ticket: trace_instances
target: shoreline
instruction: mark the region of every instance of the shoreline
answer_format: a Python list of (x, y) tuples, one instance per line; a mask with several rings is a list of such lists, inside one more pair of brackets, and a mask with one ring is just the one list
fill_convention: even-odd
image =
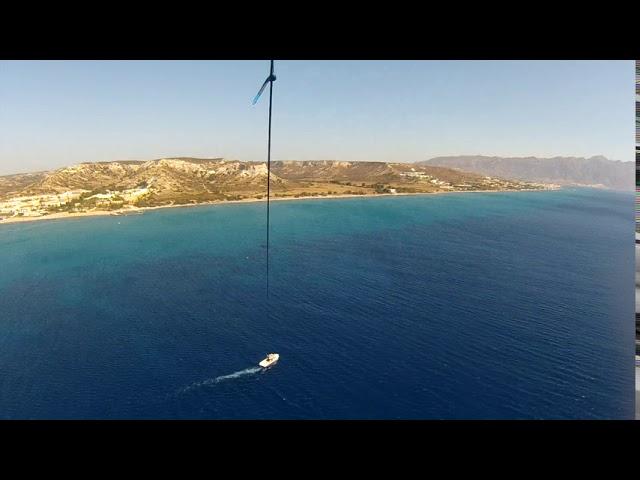
[[(61, 212), (43, 216), (33, 217), (10, 217), (0, 220), (0, 225), (53, 220), (78, 219), (88, 217), (111, 216), (117, 217), (132, 214), (143, 214), (147, 211), (169, 208), (186, 208), (204, 206), (251, 203), (267, 202), (266, 198), (259, 199), (255, 198), (236, 200), (218, 200), (191, 204), (163, 205), (148, 207), (137, 207), (108, 211), (73, 212), (73, 213)], [(271, 198), (269, 202), (282, 201), (299, 201), (304, 200), (366, 198), (412, 196), (453, 194), (474, 193), (503, 193), (526, 192), (537, 192), (556, 191), (563, 187), (553, 187), (555, 188), (535, 189), (501, 190), (472, 190), (408, 193), (389, 193), (356, 195), (352, 194), (297, 197), (281, 197)]]

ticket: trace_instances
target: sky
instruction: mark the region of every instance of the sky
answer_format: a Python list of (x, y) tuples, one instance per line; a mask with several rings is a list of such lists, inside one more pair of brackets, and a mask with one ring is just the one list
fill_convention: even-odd
[[(291, 61), (276, 61), (277, 80), (274, 85), (272, 160), (303, 160), (320, 159), (413, 162), (444, 155), (550, 156), (604, 156), (614, 160), (633, 161), (635, 140), (635, 62), (631, 61)], [(0, 174), (45, 170), (87, 161), (142, 160), (182, 156), (264, 161), (266, 157), (268, 94), (254, 107), (250, 103), (268, 73), (268, 60), (250, 61), (0, 61)]]

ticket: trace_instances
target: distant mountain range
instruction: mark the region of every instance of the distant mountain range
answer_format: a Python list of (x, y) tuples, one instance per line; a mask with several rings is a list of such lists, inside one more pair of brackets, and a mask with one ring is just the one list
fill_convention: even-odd
[(558, 157), (548, 158), (524, 157), (458, 156), (443, 156), (417, 163), (422, 165), (448, 167), (486, 175), (534, 182), (551, 183), (566, 185), (579, 185), (598, 186), (620, 190), (633, 190), (635, 183), (635, 169), (634, 162), (624, 162), (610, 160), (602, 156), (594, 156), (589, 158), (571, 157)]

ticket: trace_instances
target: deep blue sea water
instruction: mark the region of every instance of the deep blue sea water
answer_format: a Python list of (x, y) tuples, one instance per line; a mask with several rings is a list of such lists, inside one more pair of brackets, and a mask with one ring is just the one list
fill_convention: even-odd
[[(588, 189), (567, 189), (559, 191), (313, 200), (272, 203), (271, 294), (267, 304), (265, 284), (265, 204), (240, 204), (158, 210), (135, 216), (93, 218), (0, 225), (0, 418), (394, 419), (399, 418), (460, 419), (544, 418), (549, 419), (624, 419), (633, 417), (634, 197), (628, 194)], [(280, 352), (282, 360), (268, 371), (255, 368), (266, 352)]]

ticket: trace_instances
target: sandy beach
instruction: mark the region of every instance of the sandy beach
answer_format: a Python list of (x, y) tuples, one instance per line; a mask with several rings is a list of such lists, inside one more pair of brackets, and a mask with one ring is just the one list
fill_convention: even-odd
[[(166, 205), (147, 207), (135, 207), (110, 211), (96, 210), (84, 212), (76, 212), (70, 213), (66, 212), (54, 213), (48, 215), (36, 217), (10, 217), (0, 221), (0, 225), (27, 222), (56, 220), (77, 219), (86, 217), (101, 216), (123, 216), (129, 214), (138, 214), (153, 210), (169, 208), (185, 208), (203, 206), (266, 202), (266, 198), (259, 199), (255, 198), (237, 200), (222, 200), (190, 204)], [(347, 199), (383, 197), (418, 196), (451, 194), (470, 193), (499, 193), (512, 192), (535, 191), (541, 192), (560, 189), (560, 186), (544, 189), (493, 190), (453, 191), (434, 192), (424, 193), (385, 193), (381, 194), (347, 195), (334, 195), (297, 197), (278, 197), (269, 199), (271, 202), (282, 201), (294, 201), (328, 199)]]

